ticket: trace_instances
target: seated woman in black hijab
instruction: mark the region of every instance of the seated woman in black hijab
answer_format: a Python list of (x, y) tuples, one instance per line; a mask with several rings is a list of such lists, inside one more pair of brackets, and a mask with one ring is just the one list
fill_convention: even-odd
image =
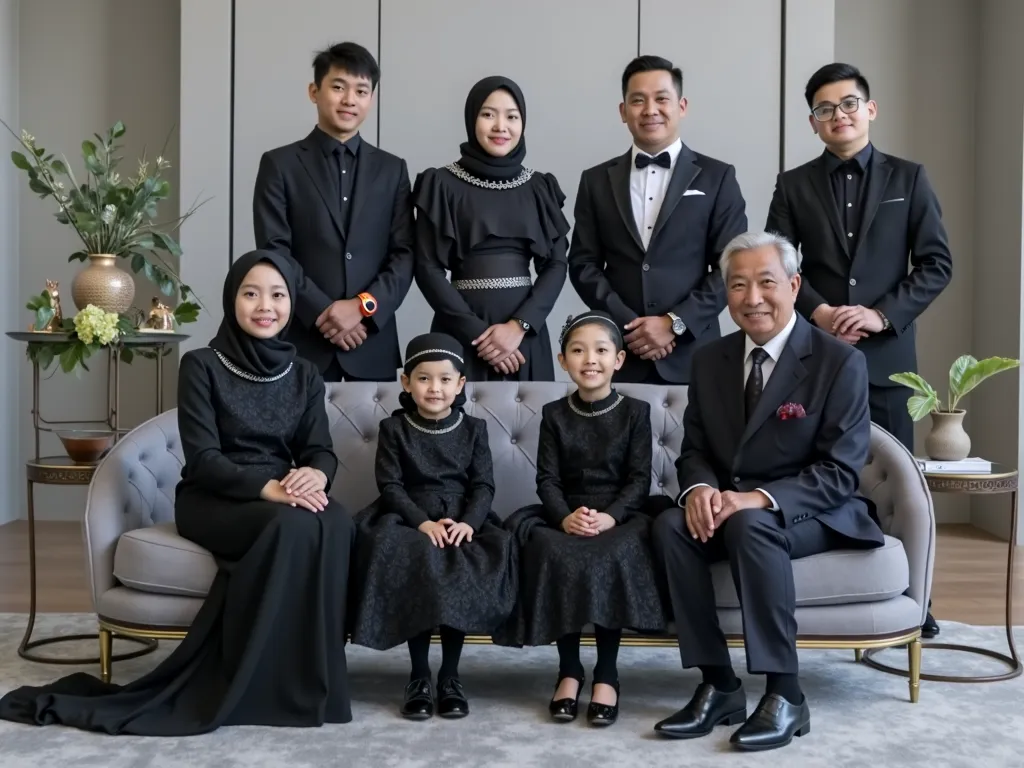
[[(565, 282), (568, 223), (561, 211), (565, 198), (554, 176), (524, 168), (526, 106), (521, 90), (512, 80), (494, 75), (478, 82), (469, 93), (465, 107), (466, 142), (461, 145), (461, 159), (443, 168), (429, 168), (417, 177), (412, 199), (416, 210), (416, 281), (435, 314), (430, 330), (454, 336), (467, 351), (465, 376), (470, 381), (495, 380), (554, 381), (553, 353), (545, 322)], [(531, 282), (531, 259), (537, 271), (536, 283)], [(451, 283), (445, 272), (451, 270)]]
[(220, 566), (207, 597), (181, 645), (148, 675), (121, 687), (78, 672), (43, 688), (22, 687), (0, 699), (1, 718), (37, 725), (58, 724), (115, 734), (186, 735), (209, 732), (223, 725), (314, 726), (351, 721), (346, 665), (344, 627), (349, 558), (354, 529), (346, 510), (325, 495), (337, 468), (324, 404), (325, 384), (314, 366), (295, 356), (295, 347), (280, 339), (290, 321), (297, 277), (293, 263), (274, 252), (252, 251), (234, 262), (223, 289), (224, 320), (209, 347), (188, 352), (181, 358), (178, 391), (178, 421), (185, 461), (175, 500), (176, 524), (181, 535), (212, 551)]

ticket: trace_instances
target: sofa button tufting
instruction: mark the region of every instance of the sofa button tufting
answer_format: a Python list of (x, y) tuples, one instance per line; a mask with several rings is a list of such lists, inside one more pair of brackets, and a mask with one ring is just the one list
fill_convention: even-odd
[(470, 401), (474, 403), (477, 402), (477, 398), (475, 395), (470, 398)]
[(371, 438), (367, 436), (365, 437), (364, 438), (364, 443), (367, 443), (371, 442)]
[(517, 439), (513, 437), (510, 441), (514, 446), (517, 442)]
[(669, 409), (669, 403), (670, 402), (667, 401), (663, 402), (662, 407), (667, 409), (668, 407)]
[(516, 396), (515, 398), (515, 402), (517, 403), (521, 403), (522, 402), (522, 398), (520, 396)]
[(373, 402), (376, 403), (380, 402), (380, 397), (376, 395), (373, 398)]
[(663, 439), (659, 439), (658, 444), (662, 448), (665, 444)]
[(664, 487), (664, 483), (660, 481), (657, 484), (659, 488), (663, 488)]

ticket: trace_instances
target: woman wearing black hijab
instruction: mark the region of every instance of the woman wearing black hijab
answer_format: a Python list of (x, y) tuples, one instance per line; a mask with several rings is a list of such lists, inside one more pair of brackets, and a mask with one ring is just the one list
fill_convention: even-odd
[(186, 735), (209, 732), (223, 725), (313, 726), (351, 721), (344, 634), (348, 568), (353, 529), (348, 513), (326, 495), (337, 468), (324, 403), (325, 387), (319, 373), (280, 338), (290, 321), (297, 274), (291, 261), (274, 253), (254, 250), (234, 262), (224, 285), (222, 324), (209, 347), (188, 352), (181, 359), (178, 390), (178, 422), (185, 462), (175, 496), (175, 518), (179, 533), (214, 553), (220, 567), (206, 599), (179, 647), (149, 674), (124, 686), (105, 684), (85, 673), (73, 674), (43, 688), (20, 687), (0, 700), (0, 718), (37, 725), (58, 724), (115, 734)]
[[(520, 88), (509, 78), (494, 76), (479, 81), (471, 90), (465, 103), (466, 142), (461, 145), (461, 158), (443, 168), (429, 168), (417, 177), (412, 199), (416, 210), (416, 281), (435, 314), (430, 330), (450, 334), (468, 350), (465, 375), (469, 381), (493, 380), (546, 381), (554, 380), (554, 364), (546, 320), (565, 282), (568, 223), (562, 212), (565, 197), (553, 175), (524, 168), (526, 105)], [(531, 281), (530, 261), (536, 267), (537, 283)], [(451, 270), (451, 283), (445, 272)]]

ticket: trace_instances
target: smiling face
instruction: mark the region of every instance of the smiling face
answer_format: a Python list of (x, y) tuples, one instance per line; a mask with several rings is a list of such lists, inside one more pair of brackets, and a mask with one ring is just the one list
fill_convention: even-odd
[(855, 153), (868, 144), (869, 124), (877, 116), (877, 104), (872, 100), (868, 100), (858, 86), (856, 80), (848, 79), (825, 85), (818, 89), (813, 98), (812, 113), (809, 117), (811, 127), (826, 145), (837, 154)]
[(793, 314), (795, 302), (801, 280), (799, 273), (788, 277), (777, 249), (769, 245), (737, 252), (732, 255), (729, 261), (726, 279), (728, 306), (734, 322), (758, 345), (764, 345), (787, 325)]
[(235, 299), (235, 314), (238, 324), (245, 333), (257, 338), (268, 339), (277, 335), (287, 324), (291, 311), (291, 299), (284, 278), (271, 264), (259, 263), (252, 267), (243, 280)]
[(371, 109), (374, 95), (371, 80), (365, 76), (354, 75), (336, 66), (332, 66), (319, 84), (313, 83), (309, 84), (309, 98), (317, 106), (318, 124), (321, 130), (337, 139), (344, 141), (356, 134)]
[(504, 89), (498, 89), (490, 94), (480, 109), (475, 122), (475, 135), (478, 142), (489, 155), (501, 157), (511, 153), (519, 143), (523, 128), (520, 109), (512, 95)]
[(403, 389), (411, 394), (420, 415), (429, 419), (443, 419), (451, 413), (451, 407), (457, 395), (462, 392), (466, 379), (454, 366), (450, 359), (418, 363), (408, 376), (403, 372), (401, 379)]
[(622, 367), (626, 354), (624, 350), (618, 348), (612, 337), (612, 332), (604, 322), (591, 322), (576, 327), (571, 331), (565, 346), (565, 351), (557, 357), (563, 369), (567, 371), (578, 388), (580, 397), (585, 401), (598, 401), (610, 395), (613, 374)]
[(638, 73), (630, 77), (623, 102), (620, 106), (620, 115), (640, 149), (652, 155), (660, 152), (679, 138), (679, 125), (686, 112), (687, 102), (677, 90), (671, 73), (666, 70), (652, 70)]

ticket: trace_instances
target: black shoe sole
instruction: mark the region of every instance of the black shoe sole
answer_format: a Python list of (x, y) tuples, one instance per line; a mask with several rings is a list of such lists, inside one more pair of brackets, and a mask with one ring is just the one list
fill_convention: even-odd
[(425, 713), (400, 713), (403, 718), (408, 720), (417, 721), (422, 721), (431, 719), (433, 716), (433, 714)]
[(714, 728), (720, 725), (732, 726), (741, 724), (745, 722), (747, 718), (747, 710), (743, 709), (727, 714), (712, 724), (711, 728), (705, 731), (683, 732), (675, 732), (655, 729), (655, 733), (661, 736), (676, 739), (688, 739), (704, 737), (711, 734)]
[(458, 711), (454, 712), (439, 713), (439, 716), (445, 719), (460, 719), (468, 716), (469, 712), (467, 711)]
[(788, 739), (782, 742), (756, 745), (744, 745), (737, 743), (733, 743), (733, 747), (740, 751), (752, 752), (759, 751), (766, 751), (787, 746), (791, 743), (794, 737), (800, 737), (810, 733), (810, 723), (808, 723), (795, 731), (793, 735)]

